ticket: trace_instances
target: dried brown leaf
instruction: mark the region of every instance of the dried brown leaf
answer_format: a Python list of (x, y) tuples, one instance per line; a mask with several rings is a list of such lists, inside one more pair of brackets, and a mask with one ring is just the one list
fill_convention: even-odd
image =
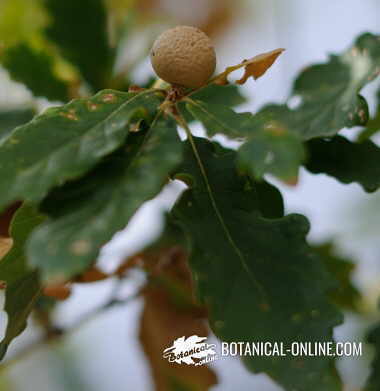
[(72, 282), (79, 283), (88, 283), (100, 281), (106, 279), (110, 277), (111, 276), (107, 274), (98, 269), (96, 266), (94, 266), (87, 270), (83, 273), (75, 278)]
[(66, 300), (71, 294), (71, 289), (70, 285), (66, 284), (48, 284), (43, 290), (43, 294), (46, 296), (53, 298), (57, 300)]
[(278, 57), (285, 49), (280, 48), (275, 50), (265, 53), (258, 55), (235, 66), (227, 67), (225, 71), (215, 77), (212, 81), (216, 84), (224, 85), (229, 84), (228, 77), (231, 73), (239, 69), (244, 67), (245, 71), (243, 77), (235, 82), (238, 84), (243, 84), (251, 77), (255, 79), (255, 80), (264, 75), (267, 70), (271, 67)]
[[(139, 338), (150, 365), (156, 391), (170, 391), (174, 389), (173, 383), (183, 385), (187, 389), (197, 391), (206, 391), (218, 382), (215, 373), (206, 365), (199, 366), (183, 365), (169, 362), (162, 357), (164, 349), (171, 345), (175, 339), (184, 336), (196, 335), (207, 336), (209, 331), (204, 317), (205, 313), (203, 309), (196, 305), (193, 300), (191, 277), (184, 254), (180, 255), (178, 251), (169, 250), (165, 262), (162, 262), (162, 252), (158, 255), (157, 264), (154, 274), (157, 280), (155, 284), (148, 284), (143, 293), (145, 303), (140, 322)], [(173, 292), (167, 286), (168, 281), (183, 289), (192, 305), (184, 305), (184, 302), (173, 297)], [(165, 284), (157, 283), (159, 275)], [(153, 263), (151, 258), (148, 263)]]
[(121, 264), (113, 274), (120, 277), (124, 276), (131, 268), (144, 266), (143, 265), (143, 258), (141, 254), (136, 254), (131, 257), (128, 258), (121, 263)]

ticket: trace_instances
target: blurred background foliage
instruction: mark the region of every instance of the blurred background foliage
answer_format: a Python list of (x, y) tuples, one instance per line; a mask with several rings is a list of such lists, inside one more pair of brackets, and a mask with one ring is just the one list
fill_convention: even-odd
[[(240, 107), (252, 111), (267, 101), (280, 102), (285, 95), (296, 73), (305, 65), (324, 59), (328, 51), (343, 48), (360, 32), (380, 27), (374, 15), (380, 13), (380, 5), (375, 1), (367, 0), (360, 6), (353, 1), (332, 3), (325, 0), (300, 1), (264, 0), (103, 0), (0, 0), (0, 139), (16, 126), (28, 121), (37, 113), (49, 106), (75, 98), (89, 95), (103, 88), (126, 90), (132, 85), (149, 86), (154, 80), (148, 57), (151, 44), (160, 32), (171, 26), (183, 24), (198, 26), (213, 38), (219, 55), (219, 67), (236, 63), (259, 52), (284, 46), (288, 49), (286, 57), (267, 79), (243, 89), (249, 101)], [(170, 335), (159, 336), (159, 331), (150, 328), (147, 319), (156, 308), (162, 308), (174, 324), (186, 324), (188, 320), (180, 316), (159, 286), (143, 293), (150, 306), (143, 308), (141, 299), (129, 304), (127, 309), (116, 307), (102, 315), (65, 339), (63, 344), (53, 344), (37, 350), (0, 373), (0, 390), (15, 391), (33, 388), (41, 390), (123, 390), (127, 388), (148, 391), (154, 389), (149, 368), (143, 356), (143, 350), (158, 351), (162, 348), (150, 343), (157, 338), (170, 339)], [(380, 294), (380, 240), (380, 196), (366, 194), (356, 185), (343, 186), (324, 176), (313, 177), (303, 171), (299, 187), (292, 189), (277, 183), (283, 192), (287, 212), (304, 212), (311, 220), (313, 228), (310, 238), (330, 269), (342, 283), (342, 288), (333, 299), (346, 310), (346, 323), (335, 331), (339, 339), (363, 341), (369, 327), (378, 321), (377, 301)], [(59, 297), (41, 300), (32, 320), (34, 327), (18, 339), (10, 354), (14, 356), (43, 332), (54, 334), (57, 330), (51, 329), (51, 313), (64, 325), (71, 325), (80, 313), (90, 305), (101, 304), (113, 289), (117, 279), (84, 285), (75, 284), (66, 301), (57, 305)], [(118, 236), (105, 250), (99, 264), (117, 264), (132, 254), (147, 241), (147, 236), (136, 234), (143, 226), (153, 237), (160, 229), (163, 211), (170, 206), (174, 197), (181, 190), (175, 185), (138, 215), (134, 228)], [(211, 389), (226, 391), (259, 389), (265, 391), (279, 390), (267, 377), (249, 375), (236, 360), (231, 359), (214, 365), (220, 384)], [(367, 345), (363, 359), (343, 359), (339, 366), (349, 390), (360, 390), (369, 372), (371, 350)], [(379, 119), (377, 85), (365, 89), (365, 94), (372, 106), (372, 119), (367, 129), (373, 140), (378, 141)], [(145, 277), (139, 272), (131, 271), (131, 277), (122, 287), (125, 292), (133, 291)], [(164, 390), (168, 380), (157, 375), (167, 370), (152, 362), (154, 381)], [(207, 373), (201, 376), (203, 387), (215, 383), (214, 375)], [(138, 331), (138, 318), (143, 311), (144, 330)], [(188, 278), (185, 270), (181, 276), (169, 276), (186, 283)], [(358, 130), (345, 135), (353, 138), (361, 136)], [(144, 350), (138, 344), (138, 334), (145, 343)], [(178, 377), (191, 378), (193, 374), (183, 373)], [(200, 309), (193, 309), (198, 317)], [(169, 324), (163, 317), (162, 325)]]

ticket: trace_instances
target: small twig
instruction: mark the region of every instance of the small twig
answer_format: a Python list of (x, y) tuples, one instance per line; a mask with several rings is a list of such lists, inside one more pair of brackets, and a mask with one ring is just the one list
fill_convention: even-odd
[(85, 314), (79, 317), (79, 318), (69, 329), (64, 329), (57, 327), (55, 328), (56, 332), (49, 335), (44, 335), (44, 337), (38, 340), (33, 342), (13, 357), (0, 365), (0, 373), (9, 368), (33, 353), (46, 344), (50, 344), (57, 343), (79, 329), (84, 325), (103, 313), (116, 306), (128, 304), (139, 296), (142, 290), (139, 290), (132, 295), (122, 299), (118, 299), (117, 296), (120, 286), (120, 282), (114, 286), (110, 299), (101, 306), (89, 311)]

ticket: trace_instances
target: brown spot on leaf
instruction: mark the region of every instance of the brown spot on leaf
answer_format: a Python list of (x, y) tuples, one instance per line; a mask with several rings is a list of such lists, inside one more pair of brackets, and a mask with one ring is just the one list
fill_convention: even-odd
[(89, 110), (90, 111), (96, 111), (99, 107), (99, 105), (90, 101), (87, 102), (87, 106)]
[(364, 110), (360, 110), (358, 113), (359, 116), (362, 123), (365, 123), (367, 119), (366, 114)]
[(145, 89), (141, 87), (135, 85), (131, 85), (133, 86), (130, 86), (128, 92), (132, 93), (136, 93), (144, 91)]
[(60, 114), (63, 117), (73, 121), (77, 121), (78, 119), (75, 109), (71, 109), (67, 112), (62, 111)]
[(13, 242), (12, 238), (0, 237), (0, 260), (8, 253), (11, 248), (13, 244)]
[(82, 255), (86, 255), (91, 249), (91, 244), (89, 241), (85, 240), (77, 240), (71, 244), (70, 249), (73, 254), (78, 256)]
[(116, 96), (114, 94), (108, 93), (106, 95), (105, 93), (102, 97), (103, 102), (108, 103), (112, 103), (116, 101)]

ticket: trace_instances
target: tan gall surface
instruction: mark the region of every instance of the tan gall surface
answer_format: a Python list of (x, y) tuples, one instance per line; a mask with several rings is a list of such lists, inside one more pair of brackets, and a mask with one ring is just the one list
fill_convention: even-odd
[(151, 59), (152, 65), (157, 75), (166, 82), (192, 88), (196, 88), (201, 86), (207, 82), (214, 73), (216, 66), (216, 55), (210, 39), (207, 35), (197, 28), (186, 26), (178, 26), (163, 33), (154, 43), (151, 53)]

